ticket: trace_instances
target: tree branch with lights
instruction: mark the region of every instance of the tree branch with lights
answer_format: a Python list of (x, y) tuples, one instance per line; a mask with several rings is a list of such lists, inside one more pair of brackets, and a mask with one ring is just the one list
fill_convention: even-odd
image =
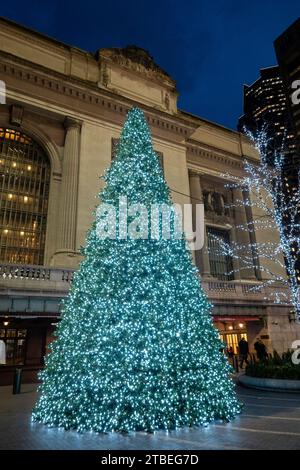
[[(287, 175), (286, 164), (287, 151), (284, 143), (279, 147), (270, 149), (270, 141), (264, 129), (255, 135), (247, 131), (247, 136), (251, 139), (255, 148), (261, 157), (259, 162), (244, 161), (244, 177), (235, 177), (229, 174), (223, 175), (228, 181), (225, 186), (229, 189), (240, 189), (244, 197), (235, 199), (232, 203), (227, 204), (228, 209), (232, 211), (245, 211), (251, 214), (246, 223), (242, 223), (234, 228), (238, 231), (247, 231), (250, 235), (250, 246), (233, 240), (228, 243), (216, 237), (221, 253), (236, 261), (236, 266), (228, 275), (243, 271), (255, 271), (260, 282), (253, 285), (250, 290), (260, 290), (265, 292), (267, 298), (277, 303), (287, 303), (292, 305), (296, 320), (300, 323), (300, 276), (297, 265), (299, 261), (300, 229), (300, 188), (299, 181), (300, 171), (296, 169), (298, 184), (292, 185)], [(272, 232), (272, 240), (257, 241), (255, 235), (261, 231)]]

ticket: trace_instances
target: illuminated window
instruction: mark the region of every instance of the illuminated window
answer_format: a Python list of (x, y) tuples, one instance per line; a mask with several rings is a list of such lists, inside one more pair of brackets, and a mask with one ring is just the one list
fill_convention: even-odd
[(18, 131), (0, 128), (0, 157), (1, 161), (0, 174), (0, 261), (11, 263), (43, 264), (48, 202), (50, 175), (50, 163), (43, 149), (33, 140), (28, 136)]

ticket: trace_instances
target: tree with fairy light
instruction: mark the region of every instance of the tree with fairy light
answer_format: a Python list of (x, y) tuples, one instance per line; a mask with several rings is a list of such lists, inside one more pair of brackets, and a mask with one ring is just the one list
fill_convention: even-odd
[[(184, 238), (163, 238), (161, 218), (155, 229), (158, 235), (146, 237), (136, 220), (142, 225), (140, 216), (144, 206), (151, 212), (153, 205), (166, 205), (172, 209), (172, 205), (159, 160), (152, 147), (150, 130), (141, 109), (133, 108), (129, 113), (121, 134), (117, 155), (105, 176), (106, 185), (100, 194), (101, 204), (109, 207), (107, 211), (97, 211), (94, 223), (88, 234), (83, 253), (85, 257), (75, 275), (68, 297), (63, 306), (62, 318), (56, 333), (57, 337), (46, 360), (45, 370), (41, 372), (40, 397), (33, 412), (33, 419), (49, 425), (78, 430), (93, 430), (97, 432), (172, 429), (182, 426), (205, 425), (215, 419), (229, 420), (241, 411), (230, 375), (231, 370), (222, 351), (223, 346), (212, 323), (211, 307), (203, 291)], [(120, 221), (120, 198), (126, 198), (129, 206), (126, 232), (135, 232), (135, 237), (124, 236), (124, 221)], [(99, 237), (99, 229), (112, 206), (118, 220), (116, 234), (110, 220), (106, 220), (107, 237)]]
[(259, 162), (244, 161), (244, 171), (245, 175), (241, 178), (227, 174), (223, 175), (229, 182), (225, 185), (227, 189), (239, 189), (243, 196), (226, 205), (229, 211), (236, 211), (245, 210), (252, 215), (244, 222), (235, 227), (237, 231), (246, 231), (253, 235), (249, 246), (237, 241), (224, 242), (221, 238), (215, 237), (222, 254), (236, 261), (234, 268), (226, 274), (231, 275), (239, 271), (243, 273), (255, 270), (259, 281), (249, 291), (264, 291), (266, 298), (274, 303), (291, 305), (296, 319), (300, 323), (300, 259), (299, 255), (300, 247), (300, 171), (296, 166), (293, 170), (293, 184), (289, 178), (287, 159), (291, 157), (284, 138), (280, 145), (274, 146), (264, 127), (254, 134), (249, 131), (245, 130), (246, 134), (251, 140), (260, 157)]

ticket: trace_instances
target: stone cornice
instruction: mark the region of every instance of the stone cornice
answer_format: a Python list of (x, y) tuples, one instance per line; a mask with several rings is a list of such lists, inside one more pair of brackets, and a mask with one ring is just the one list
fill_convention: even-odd
[[(193, 133), (197, 126), (179, 116), (168, 114), (147, 105), (141, 104), (122, 96), (116, 94), (107, 90), (100, 89), (97, 85), (87, 81), (65, 75), (55, 71), (50, 70), (44, 67), (1, 51), (0, 54), (0, 71), (3, 75), (7, 75), (41, 88), (45, 89), (60, 95), (78, 100), (89, 105), (99, 106), (105, 109), (121, 116), (125, 116), (130, 107), (137, 106), (144, 110), (148, 121), (152, 128), (157, 127), (164, 131), (182, 136), (182, 139), (186, 139)], [(27, 91), (23, 85), (24, 95)], [(82, 109), (83, 114), (86, 111)]]
[(11, 33), (12, 28), (13, 30), (13, 35), (21, 39), (24, 39), (24, 32), (26, 35), (26, 41), (27, 41), (35, 45), (38, 40), (43, 45), (47, 44), (47, 47), (52, 49), (55, 53), (59, 50), (70, 51), (84, 55), (89, 57), (94, 60), (93, 54), (78, 47), (67, 44), (52, 37), (44, 34), (36, 30), (14, 21), (8, 18), (0, 17), (0, 22), (1, 28), (7, 30)]
[(243, 163), (240, 155), (233, 155), (232, 153), (212, 147), (213, 146), (206, 146), (199, 142), (188, 141), (186, 146), (187, 150), (187, 160), (192, 163), (203, 162), (203, 161), (216, 163), (218, 162), (232, 168), (243, 170)]

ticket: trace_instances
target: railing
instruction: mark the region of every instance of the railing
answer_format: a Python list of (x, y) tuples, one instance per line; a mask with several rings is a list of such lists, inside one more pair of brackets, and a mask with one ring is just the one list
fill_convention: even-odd
[[(39, 282), (55, 282), (62, 283), (66, 286), (62, 289), (66, 290), (73, 280), (74, 270), (66, 268), (59, 268), (35, 265), (17, 264), (12, 264), (4, 263), (0, 265), (0, 280), (33, 280)], [(278, 286), (262, 286), (261, 284), (249, 281), (240, 281), (236, 282), (230, 281), (221, 281), (206, 279), (201, 280), (202, 286), (209, 297), (225, 298), (232, 297), (243, 299), (250, 296), (255, 300), (262, 300), (266, 299), (272, 295), (278, 290)], [(281, 286), (280, 290), (286, 289)]]
[(203, 287), (210, 292), (220, 292), (237, 293), (241, 293), (242, 295), (255, 294), (261, 295), (264, 289), (263, 285), (256, 283), (247, 283), (247, 281), (233, 282), (217, 281), (203, 280), (202, 283)]
[(242, 291), (243, 293), (248, 295), (249, 294), (261, 294), (262, 292), (262, 288), (261, 284), (249, 284), (243, 283), (241, 284), (242, 288)]
[(217, 291), (236, 292), (236, 284), (232, 283), (224, 282), (220, 281), (209, 281), (207, 282), (203, 281), (204, 286), (207, 287), (209, 291)]
[(255, 301), (264, 301), (266, 300), (275, 301), (275, 295), (279, 290), (282, 294), (283, 304), (288, 305), (288, 288), (284, 285), (270, 285), (266, 286), (261, 283), (244, 280), (234, 282), (216, 281), (205, 278), (201, 280), (202, 287), (210, 298), (215, 298), (222, 299), (222, 297), (227, 298), (245, 299), (250, 297)]
[(16, 264), (0, 264), (0, 279), (26, 279), (42, 281), (51, 281), (71, 283), (73, 278), (74, 270), (70, 269), (62, 268), (55, 268), (36, 265)]

